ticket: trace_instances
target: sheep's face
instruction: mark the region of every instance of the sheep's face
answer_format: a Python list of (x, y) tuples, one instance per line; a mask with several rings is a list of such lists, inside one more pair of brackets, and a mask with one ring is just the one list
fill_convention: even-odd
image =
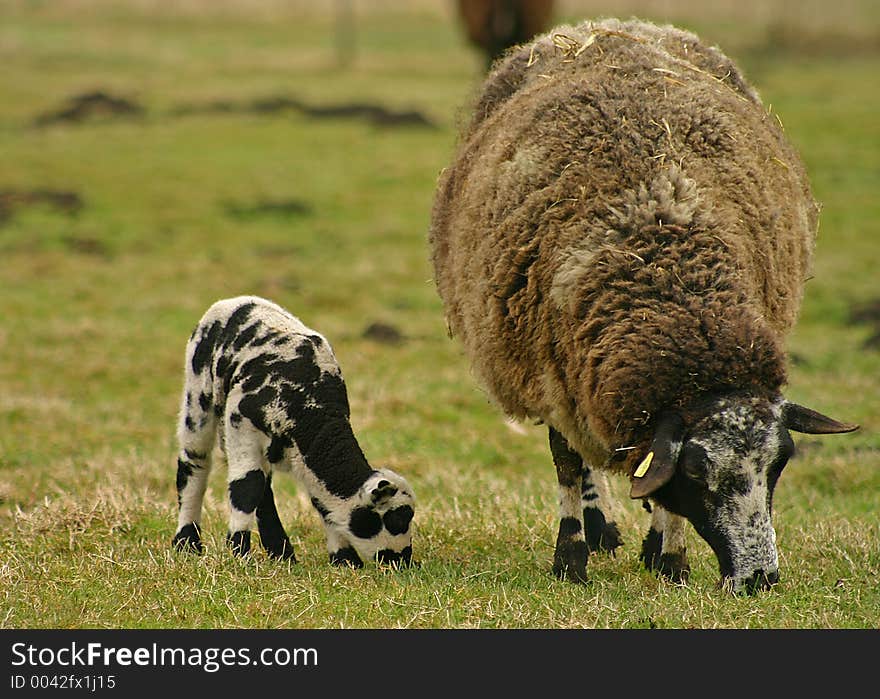
[[(771, 520), (774, 488), (795, 447), (788, 429), (813, 432), (844, 432), (855, 428), (786, 402), (780, 397), (771, 399), (744, 394), (734, 394), (713, 399), (688, 412), (688, 425), (679, 417), (669, 420), (663, 429), (659, 425), (653, 448), (660, 458), (655, 473), (665, 479), (650, 495), (667, 510), (686, 517), (711, 547), (718, 558), (723, 587), (736, 592), (753, 592), (776, 583), (779, 578), (776, 536)], [(796, 416), (822, 419), (808, 424)], [(666, 475), (658, 473), (665, 467), (669, 469)], [(639, 495), (634, 482), (634, 495)]]
[(414, 514), (415, 501), (412, 489), (403, 477), (386, 468), (374, 472), (367, 480), (356, 495), (344, 526), (344, 536), (363, 560), (377, 559), (380, 563), (394, 563), (404, 566), (411, 564), (412, 552), (412, 530), (411, 525)]
[(756, 398), (722, 398), (690, 427), (681, 448), (676, 471), (660, 503), (668, 509), (686, 516), (698, 532), (710, 545), (718, 558), (723, 584), (735, 591), (751, 591), (774, 584), (779, 578), (776, 536), (771, 520), (773, 492), (780, 474), (794, 450), (793, 441), (780, 419), (781, 400), (774, 403)]

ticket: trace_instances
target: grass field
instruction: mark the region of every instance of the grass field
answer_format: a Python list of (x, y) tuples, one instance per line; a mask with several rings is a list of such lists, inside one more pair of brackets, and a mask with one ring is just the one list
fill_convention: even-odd
[[(721, 3), (711, 13), (696, 2), (561, 3), (561, 20), (611, 12), (677, 21), (726, 49), (742, 65), (805, 158), (823, 211), (813, 279), (808, 284), (801, 321), (791, 339), (790, 398), (863, 428), (853, 435), (796, 438), (800, 451), (781, 479), (774, 505), (783, 580), (769, 593), (748, 599), (719, 592), (716, 560), (705, 543), (689, 531), (692, 576), (687, 586), (668, 585), (641, 569), (637, 555), (648, 517), (616, 482), (625, 547), (614, 557), (592, 556), (585, 587), (558, 582), (549, 574), (557, 526), (555, 475), (542, 429), (528, 425), (513, 430), (477, 387), (457, 344), (449, 339), (429, 268), (426, 234), (436, 177), (452, 156), (457, 122), (481, 74), (481, 58), (466, 45), (444, 1), (356, 3), (355, 31), (339, 35), (333, 14), (293, 2), (184, 2), (173, 13), (158, 2), (21, 1), (3, 3), (0, 17), (0, 203), (0, 370), (0, 626), (7, 628), (417, 627), (496, 628), (626, 627), (880, 627), (880, 353), (876, 312), (854, 323), (852, 313), (880, 299), (880, 89), (880, 8), (870, 2), (798, 3)], [(277, 502), (300, 561), (295, 567), (269, 561), (260, 549), (243, 562), (225, 552), (224, 476), (213, 474), (203, 524), (208, 552), (200, 558), (174, 556), (168, 547), (175, 527), (175, 427), (186, 339), (199, 316), (215, 299), (256, 293), (280, 302), (331, 339), (348, 382), (355, 431), (369, 460), (407, 475), (419, 496), (414, 547), (420, 568), (347, 570), (328, 567), (319, 518), (291, 478), (276, 477)], [(382, 125), (354, 116), (270, 108), (282, 98), (317, 107), (371, 103), (393, 111), (417, 111), (433, 125)], [(97, 92), (124, 98), (135, 111), (50, 118), (75, 97)], [(402, 335), (394, 344), (365, 332), (374, 322), (392, 326)], [(60, 197), (8, 195), (39, 190), (65, 191)]]

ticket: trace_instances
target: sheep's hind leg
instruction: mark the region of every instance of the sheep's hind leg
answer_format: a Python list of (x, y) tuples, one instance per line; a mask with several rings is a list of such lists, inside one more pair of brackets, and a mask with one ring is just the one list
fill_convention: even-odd
[(200, 520), (203, 501), (212, 464), (212, 452), (216, 438), (217, 420), (210, 394), (199, 390), (205, 388), (196, 382), (202, 377), (188, 378), (178, 429), (179, 451), (177, 462), (176, 486), (179, 509), (177, 529), (171, 543), (175, 550), (202, 553), (203, 549), (200, 534)]
[(687, 556), (685, 536), (686, 520), (665, 510), (657, 504), (653, 504), (651, 525), (643, 541), (640, 557), (646, 568), (676, 583), (684, 583), (688, 580), (690, 569)]
[(554, 556), (553, 571), (556, 577), (574, 582), (585, 582), (588, 550), (584, 532), (581, 499), (583, 462), (579, 454), (571, 449), (564, 437), (554, 429), (549, 428), (549, 441), (559, 483), (560, 523)]
[(257, 507), (256, 512), (257, 525), (262, 545), (270, 557), (296, 562), (293, 547), (278, 515), (272, 488), (272, 476), (270, 473), (267, 478), (262, 501)]
[(603, 551), (612, 553), (623, 543), (616, 522), (606, 520), (605, 512), (610, 512), (608, 487), (607, 480), (603, 474), (594, 472), (584, 463), (582, 474), (581, 502), (583, 510), (583, 517), (585, 528), (585, 536), (588, 549), (593, 552)]
[(243, 556), (249, 553), (251, 546), (251, 530), (255, 521), (257, 508), (264, 502), (267, 479), (262, 467), (263, 461), (258, 433), (252, 428), (245, 426), (234, 427), (228, 419), (225, 429), (228, 475), (229, 526), (226, 541), (229, 548), (237, 555)]

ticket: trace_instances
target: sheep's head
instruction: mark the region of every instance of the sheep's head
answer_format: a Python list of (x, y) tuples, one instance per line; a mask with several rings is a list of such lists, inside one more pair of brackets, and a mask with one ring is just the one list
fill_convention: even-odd
[(348, 512), (343, 527), (343, 536), (364, 560), (376, 559), (381, 563), (394, 563), (404, 566), (410, 565), (412, 557), (412, 533), (411, 524), (414, 514), (415, 501), (412, 489), (403, 477), (388, 469), (378, 469), (368, 478), (351, 501), (351, 508)]
[(753, 592), (776, 583), (779, 577), (776, 537), (771, 518), (773, 493), (779, 476), (794, 451), (794, 444), (788, 430), (813, 434), (843, 433), (855, 430), (859, 426), (842, 423), (778, 397), (770, 398), (741, 393), (711, 398), (680, 412), (667, 412), (658, 418), (651, 449), (633, 475), (631, 496), (635, 498), (649, 497), (670, 512), (686, 517), (711, 547), (718, 558), (723, 587), (736, 592)]

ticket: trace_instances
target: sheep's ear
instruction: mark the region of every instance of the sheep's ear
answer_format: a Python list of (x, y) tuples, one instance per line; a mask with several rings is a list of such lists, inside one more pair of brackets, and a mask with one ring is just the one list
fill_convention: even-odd
[(398, 491), (397, 487), (392, 484), (388, 481), (383, 479), (378, 482), (371, 492), (371, 502), (375, 505), (381, 505), (395, 495)]
[(859, 425), (850, 423), (843, 423), (810, 409), (787, 401), (783, 406), (782, 417), (783, 424), (789, 429), (797, 432), (809, 434), (830, 434), (851, 432), (859, 429)]
[(658, 420), (654, 438), (650, 450), (633, 473), (630, 497), (635, 499), (646, 497), (667, 483), (674, 475), (678, 458), (682, 445), (684, 430), (684, 422), (678, 413), (670, 412), (662, 415)]

